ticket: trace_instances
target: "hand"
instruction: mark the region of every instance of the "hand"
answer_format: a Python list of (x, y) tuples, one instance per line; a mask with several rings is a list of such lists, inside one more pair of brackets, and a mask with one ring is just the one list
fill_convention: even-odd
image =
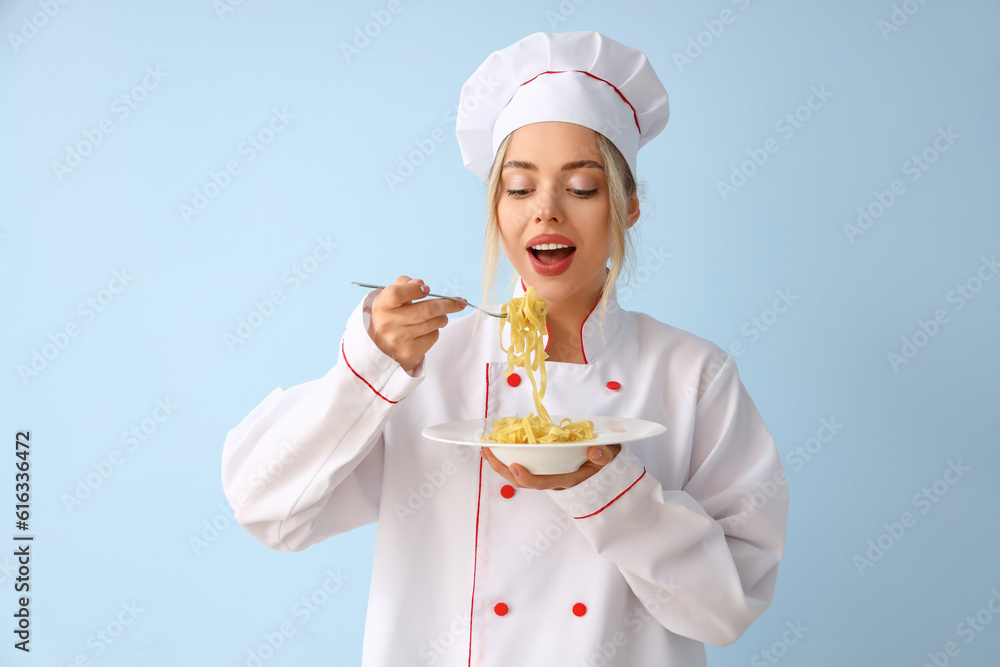
[(401, 275), (394, 284), (383, 289), (373, 302), (368, 333), (379, 349), (392, 358), (407, 372), (412, 371), (439, 337), (439, 330), (448, 323), (447, 314), (461, 311), (466, 305), (451, 299), (433, 299), (415, 302), (431, 290), (420, 280)]
[(551, 475), (532, 475), (522, 466), (518, 464), (512, 464), (509, 468), (497, 459), (487, 447), (483, 447), (481, 451), (482, 456), (494, 470), (515, 487), (537, 489), (537, 490), (554, 489), (558, 490), (572, 487), (589, 478), (611, 462), (620, 451), (622, 445), (605, 445), (603, 446), (593, 446), (588, 449), (588, 460), (581, 465), (576, 471), (570, 473)]

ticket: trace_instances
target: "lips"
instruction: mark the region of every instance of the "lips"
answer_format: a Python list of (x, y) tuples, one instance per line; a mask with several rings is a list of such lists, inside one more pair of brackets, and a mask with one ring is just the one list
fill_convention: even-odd
[(576, 247), (573, 241), (563, 236), (555, 234), (543, 234), (534, 237), (527, 242), (526, 247), (533, 268), (539, 275), (548, 276), (558, 275), (566, 271), (572, 263)]

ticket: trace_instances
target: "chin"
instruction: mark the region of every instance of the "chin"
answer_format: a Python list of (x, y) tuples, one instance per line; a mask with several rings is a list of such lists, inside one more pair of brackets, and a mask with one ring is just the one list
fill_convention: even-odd
[(580, 286), (579, 280), (574, 280), (572, 276), (561, 275), (552, 277), (542, 276), (532, 276), (528, 279), (522, 279), (526, 286), (531, 285), (535, 287), (537, 295), (542, 298), (551, 303), (556, 303), (569, 299)]

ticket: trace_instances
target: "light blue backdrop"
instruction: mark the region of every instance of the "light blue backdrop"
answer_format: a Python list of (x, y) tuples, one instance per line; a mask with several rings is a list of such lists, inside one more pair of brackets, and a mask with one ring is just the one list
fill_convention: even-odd
[[(224, 434), (272, 389), (314, 379), (335, 363), (342, 324), (362, 294), (350, 281), (387, 281), (407, 272), (437, 289), (476, 298), (484, 209), (482, 184), (463, 168), (453, 130), (460, 85), (488, 54), (533, 31), (596, 29), (647, 52), (671, 95), (672, 117), (664, 133), (641, 152), (638, 170), (647, 187), (635, 274), (621, 293), (623, 304), (737, 350), (741, 375), (782, 451), (792, 493), (787, 546), (773, 606), (731, 648), (709, 648), (712, 665), (994, 665), (1000, 650), (999, 413), (1000, 231), (997, 209), (1000, 5), (988, 0), (808, 3), (753, 0), (645, 4), (594, 0), (481, 6), (463, 2), (195, 0), (156, 3), (9, 0), (0, 4), (0, 161), (0, 296), (3, 311), (0, 434), (0, 630), (3, 665), (253, 665), (250, 655), (285, 622), (294, 632), (265, 665), (358, 665), (375, 528), (362, 529), (293, 555), (269, 551), (233, 522), (221, 493), (220, 456)], [(31, 430), (32, 653), (14, 650), (14, 434)]]

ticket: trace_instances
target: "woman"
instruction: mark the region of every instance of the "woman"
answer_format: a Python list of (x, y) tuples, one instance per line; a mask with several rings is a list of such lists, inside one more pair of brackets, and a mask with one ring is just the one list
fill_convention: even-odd
[[(223, 457), (223, 484), (241, 525), (271, 548), (294, 551), (375, 520), (379, 525), (364, 647), (364, 665), (704, 665), (704, 644), (729, 645), (770, 604), (784, 539), (788, 492), (773, 441), (738, 376), (733, 359), (710, 342), (617, 306), (614, 284), (627, 254), (627, 232), (640, 216), (634, 176), (636, 152), (667, 123), (667, 95), (644, 55), (594, 32), (532, 35), (489, 57), (463, 89), (458, 135), (466, 164), (488, 182), (487, 263), (493, 267), (498, 245), (520, 276), (515, 295), (532, 285), (549, 304), (546, 406), (551, 414), (610, 415), (648, 419), (667, 425), (666, 434), (621, 446), (590, 447), (588, 461), (572, 474), (543, 476), (501, 464), (489, 451), (432, 443), (419, 435), (426, 426), (482, 416), (496, 419), (533, 410), (531, 387), (516, 373), (505, 379), (506, 361), (495, 322), (466, 317), (448, 324), (447, 315), (463, 308), (449, 299), (422, 299), (429, 287), (405, 276), (365, 298), (348, 320), (337, 365), (320, 379), (273, 392), (228, 434)], [(284, 471), (266, 484), (255, 474), (278, 460)], [(494, 90), (482, 96), (483, 80)]]

